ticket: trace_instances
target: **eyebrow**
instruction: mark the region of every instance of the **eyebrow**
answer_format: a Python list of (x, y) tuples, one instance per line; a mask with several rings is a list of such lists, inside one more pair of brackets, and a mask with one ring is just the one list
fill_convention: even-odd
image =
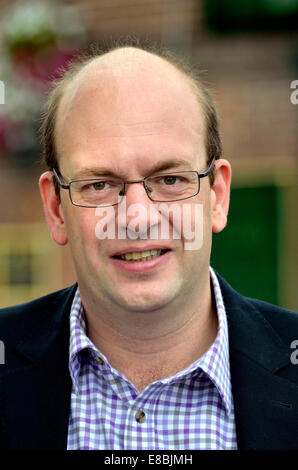
[(172, 159), (165, 161), (161, 162), (157, 162), (150, 168), (150, 172), (151, 174), (171, 169), (179, 168), (184, 167), (190, 167), (190, 162), (186, 160), (180, 159)]
[[(91, 167), (89, 168), (84, 168), (75, 173), (71, 180), (76, 180), (84, 178), (93, 178), (106, 176), (110, 176), (114, 178), (121, 179), (125, 179), (127, 178), (122, 178), (117, 174), (113, 171), (109, 169), (99, 168), (95, 168)], [(174, 169), (184, 167), (190, 167), (190, 162), (186, 160), (180, 159), (172, 159), (160, 162), (156, 162), (150, 169), (146, 171), (147, 176), (153, 174), (171, 169)]]
[[(73, 175), (72, 180), (76, 180), (84, 178), (95, 178), (105, 176), (110, 176), (114, 178), (121, 179), (128, 179), (126, 178), (122, 178), (117, 174), (113, 171), (105, 168), (95, 168), (92, 167), (88, 168), (83, 168)], [(159, 172), (177, 168), (185, 167), (189, 167), (190, 163), (186, 160), (180, 159), (172, 159), (160, 162), (156, 162), (150, 169), (146, 171), (147, 175), (151, 175)]]
[(119, 178), (113, 171), (106, 169), (102, 168), (95, 168), (89, 167), (91, 168), (83, 168), (73, 175), (72, 180), (77, 180), (85, 178), (95, 178), (105, 176), (111, 176), (115, 178)]

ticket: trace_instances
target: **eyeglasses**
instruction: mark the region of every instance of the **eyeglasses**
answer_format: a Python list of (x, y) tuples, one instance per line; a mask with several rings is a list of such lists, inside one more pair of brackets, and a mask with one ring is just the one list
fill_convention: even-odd
[(63, 177), (57, 168), (53, 168), (53, 172), (60, 187), (69, 191), (69, 196), (72, 203), (77, 206), (91, 208), (113, 206), (119, 204), (125, 194), (126, 184), (142, 183), (149, 199), (155, 202), (172, 202), (187, 199), (196, 196), (200, 190), (200, 179), (207, 176), (211, 173), (215, 160), (214, 156), (208, 168), (203, 174), (196, 171), (182, 171), (153, 175), (140, 180), (124, 181), (121, 179), (109, 177), (103, 177), (94, 179), (74, 180), (65, 185), (62, 181)]

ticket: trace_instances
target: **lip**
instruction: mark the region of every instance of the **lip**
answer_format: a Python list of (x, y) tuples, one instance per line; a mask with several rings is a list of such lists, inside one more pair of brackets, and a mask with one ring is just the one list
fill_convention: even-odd
[(139, 246), (134, 246), (126, 248), (111, 255), (111, 257), (119, 256), (124, 255), (128, 253), (136, 252), (140, 252), (154, 250), (166, 250), (171, 251), (171, 250), (168, 246), (156, 245), (151, 245), (143, 246), (137, 245)]
[[(162, 255), (147, 261), (128, 261), (113, 257), (109, 258), (115, 267), (124, 271), (128, 273), (148, 273), (157, 269), (165, 265), (169, 260), (171, 256), (172, 251), (170, 250)], [(153, 248), (145, 247), (147, 248), (142, 250), (138, 249), (122, 251), (121, 254), (128, 253), (132, 251), (149, 251), (149, 249), (167, 249), (165, 248), (151, 247)]]

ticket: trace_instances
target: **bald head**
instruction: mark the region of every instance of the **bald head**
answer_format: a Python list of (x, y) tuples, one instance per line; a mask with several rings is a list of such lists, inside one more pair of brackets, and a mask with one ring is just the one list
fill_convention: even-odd
[[(49, 98), (47, 112), (43, 127), (44, 145), (44, 156), (49, 169), (58, 166), (58, 160), (63, 153), (63, 144), (67, 130), (72, 126), (72, 122), (84, 116), (84, 124), (94, 131), (99, 126), (104, 127), (107, 135), (112, 132), (114, 123), (118, 121), (122, 128), (124, 136), (126, 131), (132, 133), (133, 127), (137, 128), (140, 118), (140, 109), (144, 108), (143, 121), (153, 122), (154, 116), (148, 116), (148, 108), (144, 103), (163, 103), (167, 108), (175, 96), (176, 107), (172, 107), (172, 113), (180, 112), (183, 120), (183, 107), (185, 118), (188, 112), (194, 116), (194, 125), (192, 131), (200, 134), (203, 129), (208, 163), (214, 155), (218, 159), (221, 153), (221, 149), (216, 112), (211, 98), (205, 87), (177, 62), (171, 57), (166, 57), (135, 47), (121, 47), (101, 55), (85, 59), (74, 63), (54, 88)], [(102, 122), (96, 122), (89, 118), (88, 108), (93, 110), (95, 106), (102, 109), (102, 115), (97, 116)], [(150, 132), (150, 126), (145, 127), (145, 132)], [(111, 112), (105, 114), (106, 109)]]
[[(175, 67), (162, 58), (146, 51), (134, 48), (121, 48), (94, 59), (84, 66), (68, 85), (63, 95), (58, 109), (56, 125), (56, 142), (59, 155), (63, 153), (63, 146), (68, 130), (72, 132), (74, 121), (83, 120), (84, 125), (94, 132), (100, 130), (102, 134), (108, 136), (114, 132), (116, 124), (121, 128), (120, 135), (127, 136), (137, 136), (140, 123), (142, 127), (142, 132), (151, 132), (156, 124), (161, 127), (171, 125), (170, 118), (180, 112), (182, 122), (192, 115), (193, 131), (200, 137), (205, 131), (205, 126), (202, 111), (194, 92), (189, 83), (186, 76)], [(170, 117), (166, 115), (171, 106)], [(160, 106), (164, 111), (164, 117), (160, 110)]]
[[(192, 100), (197, 103), (197, 96), (189, 78), (176, 67), (163, 58), (144, 50), (131, 47), (124, 47), (109, 52), (98, 57), (92, 59), (77, 72), (67, 85), (62, 96), (57, 115), (57, 128), (68, 115), (75, 104), (86, 97), (90, 91), (96, 94), (101, 94), (103, 101), (107, 95), (107, 87), (111, 93), (108, 98), (116, 100), (118, 95), (123, 91), (128, 93), (139, 85), (147, 93), (156, 86), (161, 88), (165, 83), (169, 90), (174, 93), (183, 90), (192, 93)], [(203, 102), (203, 96), (201, 96), (200, 102)]]
[(90, 59), (81, 65), (75, 72), (69, 81), (71, 86), (76, 86), (81, 85), (91, 79), (92, 80), (98, 81), (112, 78), (122, 80), (126, 77), (130, 77), (137, 74), (151, 76), (153, 79), (156, 73), (160, 77), (170, 77), (174, 79), (190, 83), (189, 77), (181, 70), (164, 58), (145, 50), (133, 47), (122, 47)]

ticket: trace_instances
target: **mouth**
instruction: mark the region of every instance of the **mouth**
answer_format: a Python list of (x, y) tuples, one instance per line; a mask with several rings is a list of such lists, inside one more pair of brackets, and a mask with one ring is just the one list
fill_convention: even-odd
[(157, 258), (162, 256), (169, 251), (171, 250), (167, 249), (150, 249), (152, 250), (136, 251), (128, 252), (118, 255), (113, 256), (113, 258), (122, 260), (134, 263), (134, 262), (147, 261)]

